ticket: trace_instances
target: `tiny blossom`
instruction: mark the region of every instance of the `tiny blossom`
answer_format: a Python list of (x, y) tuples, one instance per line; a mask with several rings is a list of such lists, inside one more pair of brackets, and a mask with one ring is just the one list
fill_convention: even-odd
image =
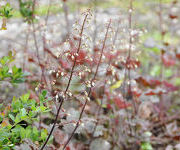
[(90, 81), (87, 81), (85, 82), (86, 86), (90, 88), (91, 86)]
[(61, 76), (64, 76), (64, 72), (61, 72)]
[(88, 95), (88, 94), (85, 90), (84, 93), (87, 97)]
[(72, 26), (73, 28), (76, 27), (77, 24), (73, 24)]
[(35, 91), (38, 92), (39, 88), (37, 87), (36, 86)]
[(56, 81), (57, 80), (53, 80), (52, 83), (52, 85), (55, 85)]
[(84, 127), (85, 126), (84, 123), (81, 123), (81, 126)]
[(130, 79), (129, 81), (128, 79), (127, 84), (130, 85), (131, 83)]
[(116, 79), (113, 78), (112, 82), (116, 82)]
[(70, 54), (69, 53), (65, 53), (65, 55), (67, 58)]
[(76, 58), (72, 55), (71, 58), (73, 60)]
[(132, 42), (136, 41), (134, 40), (136, 39), (132, 37)]
[(91, 58), (88, 59), (91, 61), (93, 61), (93, 59)]
[(133, 91), (138, 91), (137, 87), (135, 87), (134, 86)]
[(116, 72), (116, 71), (113, 67), (112, 69), (112, 75), (114, 76)]
[(115, 65), (118, 65), (118, 61), (115, 61)]
[(91, 72), (91, 70), (87, 68), (84, 70), (87, 72)]
[(50, 76), (53, 72), (56, 72), (53, 70), (49, 70), (49, 72)]
[(90, 100), (90, 98), (88, 97), (86, 97), (89, 102)]
[(59, 95), (60, 96), (64, 99), (65, 99), (65, 95), (62, 91)]
[(91, 85), (92, 85), (93, 88), (95, 85), (95, 83), (93, 81)]
[[(117, 47), (114, 45), (112, 45), (112, 49), (115, 49)], [(113, 52), (112, 50), (111, 52)]]
[(86, 39), (86, 40), (90, 40), (88, 41), (92, 42), (92, 38), (88, 36)]
[(133, 36), (139, 33), (138, 32), (137, 30), (133, 30), (129, 33), (131, 33), (131, 36)]
[(59, 97), (58, 93), (55, 97), (56, 101), (57, 101)]
[(41, 19), (40, 18), (40, 17), (36, 15), (35, 18), (37, 20)]
[(68, 113), (65, 115), (70, 116), (72, 115)]
[(127, 49), (129, 49), (130, 45), (128, 44), (126, 44), (125, 47)]
[(135, 80), (131, 80), (131, 82), (134, 86), (136, 83), (136, 81)]
[(133, 44), (131, 48), (133, 51), (136, 50), (136, 46), (134, 45)]
[(131, 9), (129, 9), (129, 13), (132, 13), (133, 10)]
[(105, 59), (105, 56), (103, 54), (102, 59)]
[(71, 97), (72, 95), (72, 93), (71, 92), (67, 92), (67, 95)]
[(57, 71), (56, 76), (57, 79), (59, 77), (59, 73)]
[(58, 59), (59, 57), (59, 52), (56, 52), (55, 54)]
[(139, 67), (135, 64), (134, 67), (137, 68)]
[(108, 79), (107, 84), (109, 84), (110, 86), (111, 82), (110, 79), (109, 81)]
[(73, 54), (76, 56), (79, 56), (79, 54), (77, 53)]
[(63, 4), (61, 2), (59, 6), (62, 7), (63, 7)]

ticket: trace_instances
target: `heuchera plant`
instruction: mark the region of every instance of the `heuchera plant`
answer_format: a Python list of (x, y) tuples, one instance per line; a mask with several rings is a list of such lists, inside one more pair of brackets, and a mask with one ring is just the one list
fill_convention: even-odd
[[(164, 138), (171, 141), (173, 139), (176, 143), (180, 136), (173, 132), (176, 135), (170, 136), (164, 127), (168, 128), (167, 123), (177, 120), (179, 113), (169, 117), (166, 112), (172, 111), (167, 104), (170, 100), (172, 94), (179, 95), (175, 92), (180, 88), (172, 83), (173, 75), (164, 76), (164, 72), (171, 70), (176, 65), (179, 58), (179, 53), (173, 54), (168, 51), (171, 44), (164, 41), (165, 36), (167, 31), (163, 29), (163, 14), (162, 0), (159, 1), (157, 17), (159, 18), (160, 38), (161, 48), (150, 48), (152, 52), (158, 52), (156, 58), (157, 62), (151, 64), (147, 72), (143, 68), (144, 63), (140, 55), (143, 49), (139, 37), (145, 33), (145, 29), (138, 29), (133, 18), (135, 13), (133, 5), (134, 0), (129, 0), (128, 12), (123, 19), (119, 14), (119, 18), (107, 20), (106, 25), (100, 24), (98, 28), (97, 22), (98, 18), (96, 12), (92, 13), (89, 9), (77, 17), (75, 22), (70, 30), (71, 21), (69, 17), (68, 6), (69, 1), (63, 0), (62, 1), (66, 27), (66, 31), (61, 38), (61, 40), (53, 41), (53, 36), (49, 39), (48, 35), (52, 32), (57, 32), (59, 28), (47, 30), (52, 24), (47, 25), (52, 1), (49, 1), (48, 10), (43, 23), (39, 22), (36, 16), (36, 5), (39, 1), (33, 0), (23, 1), (19, 0), (20, 12), (27, 26), (28, 31), (26, 37), (23, 62), (23, 70), (30, 72), (28, 76), (19, 68), (15, 66), (9, 67), (9, 64), (14, 60), (15, 56), (11, 52), (0, 59), (0, 81), (15, 84), (24, 82), (29, 91), (29, 93), (23, 95), (18, 98), (14, 97), (9, 105), (1, 105), (0, 122), (0, 149), (15, 149), (28, 139), (33, 143), (29, 144), (35, 149), (61, 149), (65, 150), (78, 149), (135, 149), (150, 150), (159, 146), (154, 142), (156, 138), (163, 143), (160, 139)], [(3, 22), (2, 29), (6, 29), (6, 19), (11, 17), (11, 9), (8, 4), (0, 8), (0, 13), (4, 20)], [(170, 14), (168, 19), (173, 20), (178, 18), (175, 14)], [(34, 44), (29, 50), (28, 43)], [(172, 1), (172, 6), (176, 5), (176, 1)], [(93, 4), (99, 4), (95, 0)], [(28, 35), (32, 32), (32, 37)]]

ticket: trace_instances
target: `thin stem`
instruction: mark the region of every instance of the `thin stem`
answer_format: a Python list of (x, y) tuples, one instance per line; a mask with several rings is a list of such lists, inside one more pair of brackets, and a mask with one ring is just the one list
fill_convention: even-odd
[[(136, 111), (137, 113), (135, 104), (134, 100), (132, 96), (131, 85), (131, 71), (129, 67), (127, 69), (127, 66), (125, 66), (124, 79), (124, 81), (122, 86), (123, 86), (122, 92), (123, 92), (122, 96), (127, 98), (127, 96), (132, 99), (133, 104), (135, 111), (136, 114)], [(132, 29), (132, 18), (133, 4), (133, 0), (130, 0), (129, 13), (128, 21), (129, 25), (129, 47), (127, 56), (126, 60), (126, 64), (128, 64), (130, 61), (131, 57), (132, 43), (133, 43), (132, 40), (132, 33), (131, 35)], [(127, 108), (125, 108), (125, 109), (127, 116), (128, 121), (130, 121), (129, 113), (128, 112)], [(128, 79), (128, 83), (129, 82), (127, 94), (126, 93), (125, 89), (126, 90), (127, 79)], [(128, 126), (130, 131), (130, 135), (132, 133), (132, 129), (129, 123)]]
[(97, 0), (95, 0), (93, 1), (94, 9), (94, 23), (95, 29), (93, 35), (93, 51), (94, 49), (96, 44), (97, 32), (97, 19), (96, 21), (97, 17), (97, 10), (96, 6)]
[(44, 77), (44, 81), (47, 85), (46, 79), (44, 73), (44, 69), (40, 61), (40, 57), (38, 45), (37, 38), (35, 32), (35, 27), (34, 20), (33, 21), (34, 17), (35, 8), (36, 0), (33, 1), (32, 12), (32, 21), (31, 19), (33, 30), (33, 37), (36, 50), (36, 53), (38, 61), (39, 66), (41, 69), (41, 73), (42, 71), (41, 76), (41, 83), (43, 80)]
[[(106, 79), (104, 82), (104, 86), (102, 94), (103, 95), (100, 105), (98, 106), (98, 110), (96, 115), (97, 121), (94, 128), (92, 133), (92, 137), (90, 141), (90, 143), (91, 143), (93, 136), (99, 123), (98, 116), (99, 118), (101, 108), (102, 108), (104, 96), (105, 91), (107, 82), (106, 83)], [(108, 65), (107, 70), (109, 69), (111, 63), (111, 59), (109, 59), (109, 61)], [(107, 75), (106, 73), (106, 77), (107, 79)]]
[(46, 15), (45, 22), (45, 26), (47, 26), (48, 22), (48, 20), (50, 12), (51, 2), (53, 1), (49, 0), (47, 13)]
[[(133, 5), (133, 0), (130, 0), (129, 16), (129, 48), (128, 53), (127, 62), (130, 63), (131, 57), (132, 46), (133, 42), (132, 39), (133, 38), (131, 32), (132, 34), (132, 19)], [(131, 82), (131, 69), (132, 68), (128, 67), (128, 78), (129, 82), (128, 87), (128, 97), (129, 95), (131, 99), (132, 97), (132, 101), (134, 108), (135, 114), (137, 113), (136, 106), (132, 93)]]
[[(108, 33), (109, 31), (110, 26), (111, 22), (111, 19), (110, 21), (107, 28), (106, 34), (104, 39), (103, 46), (101, 50), (101, 54), (98, 62), (94, 76), (91, 81), (91, 87), (89, 88), (88, 97), (90, 97), (91, 92), (92, 88), (92, 84), (95, 79), (97, 75), (98, 71), (101, 61), (102, 57), (106, 42)], [(88, 101), (88, 99), (86, 99), (85, 104), (84, 104), (80, 114), (79, 118), (73, 131), (71, 135), (65, 144), (63, 148), (63, 150), (65, 150), (66, 146), (67, 146), (74, 135), (76, 131), (79, 126), (80, 122), (81, 119), (86, 106)]]
[[(40, 150), (43, 150), (46, 145), (48, 142), (53, 132), (57, 122), (58, 118), (62, 105), (64, 101), (64, 98), (60, 97), (59, 98), (60, 104), (58, 108), (57, 112), (53, 125), (49, 134), (45, 142), (41, 148)], [(88, 16), (90, 14), (88, 13), (87, 13), (84, 19), (80, 34), (80, 38), (79, 43), (77, 50), (77, 53), (79, 53), (81, 46), (82, 40), (82, 36), (84, 29), (85, 24)], [(66, 88), (64, 94), (65, 92), (65, 96), (70, 86), (72, 78), (76, 64), (77, 58), (76, 54), (75, 57), (75, 59), (72, 67), (70, 77)]]
[(67, 34), (67, 38), (69, 36), (70, 32), (69, 22), (68, 13), (68, 7), (65, 0), (64, 2), (63, 0), (63, 8), (65, 17), (64, 15), (66, 23)]
[(24, 72), (25, 68), (27, 57), (26, 58), (28, 45), (29, 34), (26, 33), (26, 38), (25, 43), (24, 52), (23, 65), (23, 70)]
[[(104, 84), (104, 86), (102, 95), (103, 95), (100, 105), (98, 106), (98, 110), (96, 116), (97, 119), (100, 114), (100, 111), (102, 107), (103, 103), (104, 95), (106, 87), (107, 82), (106, 81), (105, 79)], [(119, 18), (118, 25), (113, 41), (113, 45), (117, 44), (116, 43), (117, 37), (119, 30), (120, 19)], [(98, 118), (92, 133), (92, 138), (94, 134), (94, 132), (95, 132), (97, 127), (99, 123), (99, 122)], [(112, 59), (110, 57), (108, 64), (107, 70), (110, 68), (111, 62)], [(106, 78), (107, 78), (107, 73), (105, 77)], [(93, 140), (90, 140), (90, 144), (91, 142)]]
[[(158, 13), (159, 17), (159, 27), (161, 34), (161, 40), (163, 44), (164, 41), (164, 36), (163, 25), (162, 10), (162, 0), (159, 0), (159, 15)], [(160, 70), (160, 79), (162, 83), (164, 76), (163, 78), (164, 65), (163, 67), (163, 62), (162, 58), (163, 60), (164, 51), (165, 50), (161, 49), (161, 56), (160, 56), (161, 58), (160, 67), (161, 65)], [(160, 108), (159, 119), (163, 118), (164, 114), (163, 109), (164, 109), (163, 100), (163, 95), (160, 95)]]

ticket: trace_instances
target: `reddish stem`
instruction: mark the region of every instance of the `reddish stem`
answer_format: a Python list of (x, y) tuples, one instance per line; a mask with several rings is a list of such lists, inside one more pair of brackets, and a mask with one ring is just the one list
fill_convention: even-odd
[[(50, 132), (45, 142), (41, 148), (40, 150), (43, 150), (44, 148), (47, 144), (53, 132), (57, 122), (60, 110), (61, 110), (62, 105), (64, 101), (64, 98), (60, 97), (59, 98), (60, 104), (58, 108), (57, 112), (53, 125), (53, 127), (52, 127)], [(64, 94), (65, 92), (65, 96), (70, 86), (72, 78), (76, 64), (77, 58), (77, 56), (75, 56), (75, 58), (71, 71), (70, 77), (66, 88)], [(78, 47), (77, 52), (78, 53), (79, 53), (81, 46), (82, 39), (82, 35), (84, 30), (84, 28), (87, 18), (89, 14), (90, 13), (87, 13), (84, 19), (80, 34), (80, 38)]]
[[(108, 25), (105, 37), (103, 44), (103, 46), (101, 50), (101, 54), (98, 62), (94, 76), (91, 81), (91, 87), (89, 88), (88, 97), (90, 96), (92, 88), (92, 84), (95, 79), (97, 75), (98, 71), (101, 61), (103, 53), (105, 46), (105, 42), (106, 44), (107, 37), (111, 22), (111, 19)], [(80, 122), (81, 119), (86, 106), (88, 101), (88, 99), (86, 99), (85, 104), (84, 104), (80, 114), (79, 118), (73, 131), (71, 135), (65, 144), (63, 148), (63, 150), (65, 150), (66, 147), (69, 143), (76, 131), (79, 126)]]

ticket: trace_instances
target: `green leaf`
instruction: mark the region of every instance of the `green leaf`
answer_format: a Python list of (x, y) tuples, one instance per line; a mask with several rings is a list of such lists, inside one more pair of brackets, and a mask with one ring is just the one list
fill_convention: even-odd
[(144, 150), (153, 150), (153, 149), (152, 145), (148, 142), (143, 142), (141, 145), (141, 149)]
[(6, 17), (7, 18), (13, 17), (12, 16), (12, 10), (13, 10), (8, 2), (5, 6), (2, 6), (0, 11), (2, 16)]
[(42, 94), (44, 98), (47, 94), (47, 90), (43, 90), (42, 93)]
[(29, 101), (30, 93), (27, 93), (23, 95), (22, 94), (21, 99), (23, 103), (27, 103), (28, 99)]
[(4, 145), (8, 144), (9, 140), (8, 139), (4, 139), (2, 143)]
[(15, 117), (11, 114), (9, 114), (10, 120), (11, 118), (14, 122), (15, 121)]
[(13, 74), (16, 74), (18, 72), (18, 68), (15, 66), (13, 66), (12, 69)]
[(155, 47), (150, 49), (157, 54), (160, 54), (161, 50), (159, 48)]
[(176, 78), (175, 81), (175, 85), (178, 86), (180, 85), (180, 78)]
[(3, 120), (3, 116), (0, 115), (0, 124)]
[(38, 141), (39, 136), (39, 132), (37, 128), (35, 127), (33, 127), (32, 134), (33, 132), (32, 140), (34, 141)]
[(26, 130), (23, 128), (20, 129), (20, 133), (21, 139), (27, 138), (26, 137)]
[(168, 68), (170, 69), (165, 69), (164, 73), (166, 78), (170, 77), (174, 74), (173, 73), (172, 69)]
[(26, 138), (31, 138), (31, 134), (32, 132), (30, 127), (29, 125), (26, 129)]
[(46, 129), (42, 129), (41, 132), (41, 139), (44, 140), (46, 139), (48, 132)]
[(1, 58), (0, 61), (1, 64), (4, 65), (9, 61), (9, 57), (7, 56), (5, 56)]
[(17, 114), (15, 120), (15, 122), (16, 124), (20, 122), (21, 120), (21, 114)]
[(6, 146), (1, 149), (3, 150), (9, 150), (11, 149), (7, 146)]
[(161, 69), (160, 65), (155, 65), (151, 70), (150, 75), (153, 76), (159, 76), (160, 74), (160, 69)]
[(28, 118), (26, 109), (24, 108), (23, 107), (20, 111), (20, 116), (21, 120), (23, 120), (27, 118)]
[(40, 106), (40, 109), (42, 112), (46, 110), (46, 107), (44, 106)]
[(103, 103), (102, 108), (107, 108), (107, 106), (108, 105), (104, 104)]

